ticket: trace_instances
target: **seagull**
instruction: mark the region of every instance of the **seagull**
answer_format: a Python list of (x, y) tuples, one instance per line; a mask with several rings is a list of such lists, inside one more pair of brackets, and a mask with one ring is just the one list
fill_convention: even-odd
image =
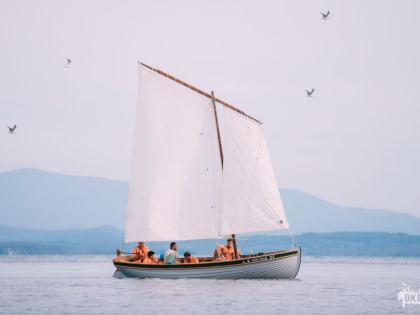
[(16, 124), (12, 127), (8, 127), (9, 131), (9, 133), (14, 133), (15, 130), (17, 126)]
[(326, 13), (321, 12), (322, 18), (325, 20), (327, 20), (330, 13), (329, 9)]
[(72, 61), (70, 60), (72, 59), (67, 58), (67, 62), (65, 66), (63, 67), (69, 68)]
[(307, 97), (311, 97), (313, 94), (315, 90), (313, 87), (311, 91), (305, 90), (307, 94)]

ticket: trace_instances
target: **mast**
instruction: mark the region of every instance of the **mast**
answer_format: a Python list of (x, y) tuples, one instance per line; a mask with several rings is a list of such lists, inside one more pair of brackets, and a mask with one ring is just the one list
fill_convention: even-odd
[(222, 170), (223, 170), (223, 153), (221, 139), (220, 130), (218, 121), (218, 117), (217, 112), (215, 100), (214, 93), (215, 92), (211, 91), (211, 98), (212, 100), (216, 126), (218, 139), (219, 149), (220, 153)]
[[(184, 86), (193, 90), (198, 93), (203, 95), (211, 99), (212, 99), (212, 95), (200, 89), (195, 87), (190, 84), (175, 77), (161, 70), (152, 67), (141, 62), (138, 63), (140, 64), (147, 68), (160, 74), (161, 75), (166, 77)], [(238, 108), (218, 98), (214, 98), (214, 100), (227, 107), (261, 124), (262, 124), (262, 122), (251, 116), (246, 113)]]
[[(213, 106), (215, 116), (215, 120), (218, 138), (219, 148), (220, 153), (222, 170), (223, 170), (223, 153), (221, 140), (220, 131), (218, 120), (217, 110), (215, 102), (215, 98), (214, 93), (215, 92), (211, 91), (211, 95)], [(234, 248), (234, 259), (237, 259), (238, 257), (238, 253), (235, 234), (233, 234), (231, 235)]]
[(232, 240), (234, 247), (234, 259), (238, 259), (239, 257), (238, 258), (238, 253), (236, 241), (236, 235), (234, 234), (232, 234)]

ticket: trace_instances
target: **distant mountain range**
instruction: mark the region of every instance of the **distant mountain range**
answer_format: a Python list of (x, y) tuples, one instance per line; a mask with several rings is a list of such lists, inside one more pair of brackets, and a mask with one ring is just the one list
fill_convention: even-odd
[[(26, 255), (37, 254), (103, 254), (114, 255), (116, 248), (122, 248), (124, 253), (129, 253), (135, 244), (131, 243), (123, 244), (123, 231), (112, 227), (100, 227), (89, 229), (75, 229), (51, 231), (34, 230), (19, 228), (12, 228), (0, 225), (0, 255), (22, 254)], [(295, 242), (302, 247), (303, 255), (316, 256), (389, 256), (420, 257), (420, 235), (409, 235), (400, 233), (366, 232), (338, 232), (336, 233), (307, 233), (295, 236)], [(288, 249), (293, 245), (290, 237), (286, 235), (238, 235), (237, 240), (238, 247), (244, 253), (268, 252), (283, 249)], [(180, 255), (185, 251), (189, 251), (196, 255), (211, 255), (215, 246), (215, 240), (197, 240), (193, 241), (178, 241)], [(149, 248), (162, 255), (169, 246), (168, 242), (148, 242)]]
[(325, 233), (345, 231), (366, 232), (381, 232), (404, 233), (416, 235), (420, 235), (420, 218), (412, 215), (384, 209), (373, 209), (354, 207), (339, 206), (322, 200), (314, 196), (297, 190), (287, 189), (282, 189), (281, 192), (282, 197), (292, 231), (297, 234), (310, 232)]
[[(70, 176), (50, 173), (34, 169), (22, 169), (0, 173), (0, 223), (4, 226), (43, 230), (82, 229), (104, 226), (111, 226), (123, 230), (126, 204), (128, 192), (128, 182), (88, 177)], [(370, 209), (338, 206), (301, 191), (290, 189), (281, 189), (281, 194), (294, 235), (311, 232), (326, 233), (345, 231), (366, 232), (387, 232), (420, 235), (420, 218), (410, 215), (383, 209)]]
[(128, 182), (89, 177), (70, 176), (50, 173), (33, 169), (21, 169), (18, 170), (0, 173), (0, 224), (15, 227), (20, 227), (32, 229), (79, 229), (107, 225), (123, 229), (126, 203), (128, 191)]
[(111, 254), (115, 253), (115, 249), (122, 246), (123, 234), (122, 230), (109, 226), (104, 226), (87, 229), (46, 230), (36, 230), (21, 228), (16, 228), (0, 225), (0, 255), (15, 254), (107, 254)]

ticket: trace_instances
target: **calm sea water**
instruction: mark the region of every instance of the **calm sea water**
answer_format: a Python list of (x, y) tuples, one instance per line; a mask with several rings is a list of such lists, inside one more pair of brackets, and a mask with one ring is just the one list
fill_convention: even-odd
[(179, 279), (174, 280), (152, 279), (117, 279), (112, 277), (114, 269), (110, 256), (0, 256), (0, 314), (263, 314), (420, 314), (420, 305), (413, 304), (403, 307), (397, 296), (404, 282), (417, 292), (420, 288), (420, 259), (406, 258), (331, 258), (303, 257), (300, 273), (296, 280), (227, 280)]

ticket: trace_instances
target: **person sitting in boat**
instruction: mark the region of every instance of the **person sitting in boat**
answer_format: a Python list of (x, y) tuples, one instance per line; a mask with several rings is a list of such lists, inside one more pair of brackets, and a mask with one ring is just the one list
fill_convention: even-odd
[[(213, 259), (216, 260), (229, 261), (234, 259), (235, 255), (234, 250), (233, 241), (232, 239), (228, 239), (226, 245), (218, 245), (215, 250), (214, 252)], [(237, 252), (238, 256), (242, 255), (240, 251), (238, 249)]]
[(159, 264), (163, 264), (164, 262), (164, 257), (165, 255), (164, 254), (160, 254), (159, 259), (158, 257), (158, 262)]
[(177, 252), (178, 247), (176, 242), (171, 242), (170, 245), (170, 249), (169, 249), (165, 252), (164, 259), (164, 263), (167, 264), (175, 264), (180, 257), (178, 253)]
[(147, 254), (149, 251), (149, 249), (147, 245), (146, 246), (144, 242), (138, 242), (138, 245), (133, 248), (132, 254), (129, 258), (129, 261), (133, 261), (137, 263), (139, 263), (143, 261), (147, 256)]
[(193, 256), (192, 256), (190, 252), (186, 251), (184, 254), (184, 258), (183, 263), (199, 263), (199, 261), (197, 257)]
[(143, 263), (146, 264), (156, 264), (157, 262), (157, 260), (154, 255), (155, 255), (155, 252), (153, 251), (148, 251), (147, 256), (148, 257), (144, 258)]

